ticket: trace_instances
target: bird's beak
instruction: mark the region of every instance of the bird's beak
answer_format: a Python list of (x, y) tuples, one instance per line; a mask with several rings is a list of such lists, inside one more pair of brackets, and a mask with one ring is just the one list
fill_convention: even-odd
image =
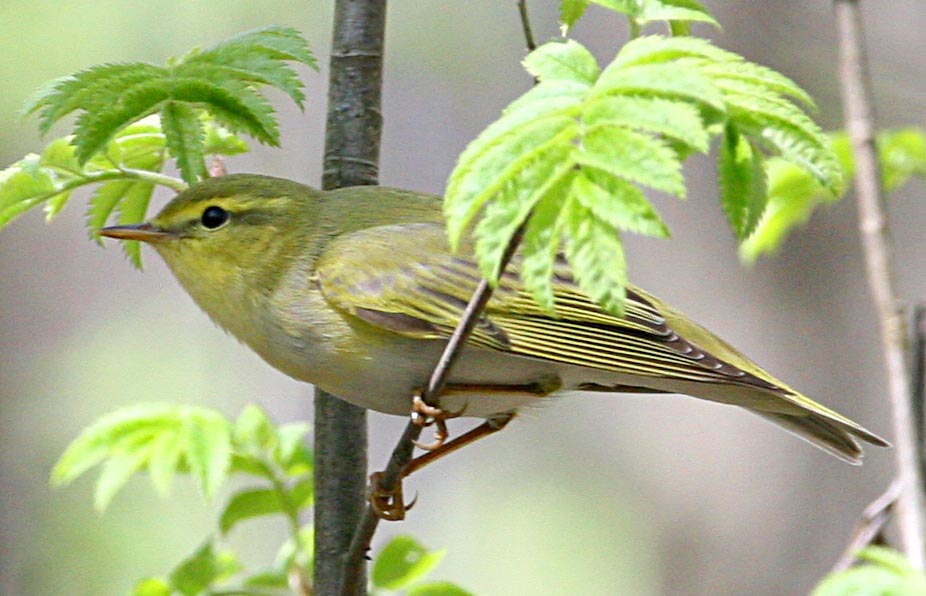
[(121, 240), (133, 240), (146, 242), (150, 243), (172, 239), (178, 237), (174, 233), (161, 229), (146, 222), (140, 224), (130, 225), (112, 226), (100, 229), (97, 233), (100, 235)]

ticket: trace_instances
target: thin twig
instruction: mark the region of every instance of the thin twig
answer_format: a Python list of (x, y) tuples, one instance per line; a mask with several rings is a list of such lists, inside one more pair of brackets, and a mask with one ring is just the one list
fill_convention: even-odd
[[(336, 0), (330, 61), (328, 103), (322, 185), (325, 190), (346, 186), (377, 184), (379, 152), (382, 125), (381, 104), (386, 0)], [(313, 583), (314, 592), (321, 595), (364, 596), (367, 592), (365, 567), (361, 564), (352, 569), (349, 586), (343, 585), (343, 562), (350, 545), (350, 536), (363, 517), (367, 467), (367, 434), (366, 411), (316, 389), (314, 446), (316, 503), (314, 508), (315, 556)]]
[[(443, 352), (430, 378), (422, 398), (428, 405), (437, 405), (436, 399), (445, 385), (450, 372), (493, 292), (491, 285), (484, 279), (479, 283)], [(358, 575), (357, 570), (363, 568), (373, 537), (380, 520), (368, 503), (361, 520), (354, 533), (349, 550), (344, 562), (342, 588), (347, 594)], [(394, 449), (387, 465), (378, 479), (379, 487), (385, 491), (393, 491), (401, 481), (403, 472), (412, 460), (415, 443), (422, 431), (422, 427), (409, 421)], [(502, 259), (500, 270), (504, 270), (519, 246), (523, 236), (524, 228), (522, 224), (511, 238)], [(525, 37), (529, 48), (534, 44), (524, 2), (520, 0), (518, 6)]]
[(903, 486), (899, 479), (895, 479), (884, 492), (865, 508), (852, 533), (850, 540), (842, 554), (832, 568), (832, 573), (847, 569), (853, 565), (860, 550), (871, 544), (883, 529), (889, 518), (890, 512), (897, 500), (902, 490)]
[(911, 337), (911, 393), (913, 405), (916, 435), (917, 453), (920, 465), (921, 479), (924, 483), (923, 488), (926, 492), (926, 304), (920, 303), (914, 307)]
[(523, 32), (528, 51), (532, 51), (536, 49), (536, 43), (533, 34), (527, 9), (526, 0), (517, 0), (517, 4)]
[(906, 362), (904, 320), (895, 289), (893, 257), (880, 181), (875, 140), (875, 128), (866, 58), (863, 46), (861, 17), (858, 0), (834, 0), (840, 59), (840, 73), (847, 130), (853, 145), (856, 165), (855, 186), (859, 212), (859, 227), (863, 245), (869, 285), (878, 317), (890, 397), (895, 446), (896, 475), (903, 488), (895, 508), (902, 549), (915, 569), (923, 569), (926, 564), (924, 549), (924, 509), (911, 400), (910, 383)]

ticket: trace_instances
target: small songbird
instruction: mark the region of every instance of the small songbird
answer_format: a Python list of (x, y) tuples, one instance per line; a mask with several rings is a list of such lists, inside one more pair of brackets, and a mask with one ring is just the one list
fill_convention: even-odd
[[(208, 179), (179, 194), (146, 224), (103, 228), (101, 236), (146, 242), (158, 252), (193, 299), (217, 323), (286, 375), (315, 385), (358, 406), (392, 414), (408, 414), (413, 393), (422, 389), (481, 277), (470, 244), (452, 253), (443, 226), (440, 196), (368, 185), (325, 192), (288, 180), (242, 173)], [(669, 305), (634, 285), (628, 285), (625, 316), (606, 313), (578, 287), (566, 261), (558, 261), (554, 273), (555, 314), (538, 307), (520, 282), (518, 255), (506, 270), (452, 373), (440, 404), (445, 411), (462, 410), (470, 417), (504, 416), (563, 392), (583, 391), (679, 393), (741, 407), (766, 418), (849, 463), (859, 464), (862, 454), (856, 438), (881, 447), (889, 443), (853, 421), (813, 401), (770, 375), (740, 352)]]

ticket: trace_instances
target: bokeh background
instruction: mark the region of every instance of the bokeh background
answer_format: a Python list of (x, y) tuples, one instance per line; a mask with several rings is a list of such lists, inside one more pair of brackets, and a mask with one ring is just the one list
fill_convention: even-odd
[[(481, 595), (564, 594), (648, 596), (740, 594), (774, 596), (806, 593), (838, 556), (860, 511), (890, 481), (892, 457), (884, 450), (870, 451), (864, 468), (848, 467), (742, 410), (679, 397), (577, 395), (527, 413), (501, 433), (413, 477), (408, 488), (421, 496), (407, 523), (383, 525), (377, 543), (404, 531), (450, 552), (436, 573)], [(77, 197), (59, 219), (47, 226), (36, 211), (0, 233), (0, 594), (11, 596), (123, 594), (141, 576), (163, 573), (193, 549), (212, 526), (220, 504), (204, 502), (184, 479), (168, 501), (155, 499), (146, 480), (136, 478), (103, 515), (92, 510), (90, 477), (64, 490), (50, 490), (46, 479), (54, 460), (85, 425), (118, 407), (149, 400), (199, 403), (235, 415), (247, 401), (260, 401), (278, 421), (312, 418), (310, 389), (279, 374), (212, 326), (150, 252), (144, 274), (131, 269), (114, 245), (102, 250), (88, 242)], [(852, 200), (829, 206), (791, 236), (779, 254), (746, 269), (737, 262), (736, 246), (717, 206), (714, 176), (708, 159), (694, 159), (686, 169), (692, 188), (687, 203), (664, 199), (658, 204), (675, 235), (670, 242), (628, 237), (632, 278), (727, 338), (788, 382), (883, 434), (890, 432), (873, 310), (867, 297)], [(531, 82), (519, 66), (523, 44), (513, 1), (421, 2), (393, 1), (388, 18), (382, 183), (439, 193), (459, 151)], [(4, 0), (0, 5), (0, 167), (41, 146), (34, 120), (21, 121), (16, 112), (30, 92), (50, 78), (105, 61), (164, 59), (250, 28), (279, 23), (302, 29), (324, 65), (327, 61), (332, 1)], [(719, 44), (788, 74), (818, 98), (823, 126), (839, 127), (841, 119), (831, 5), (826, 1), (706, 0), (725, 29), (711, 34)], [(878, 114), (883, 126), (921, 124), (926, 108), (926, 2), (899, 0), (865, 5)], [(262, 148), (229, 162), (229, 169), (285, 176), (315, 184), (319, 181), (327, 73), (304, 72), (310, 100), (304, 114), (275, 94), (284, 126), (281, 150)], [(923, 184), (920, 180), (890, 199), (901, 295), (910, 302), (926, 297)], [(241, 525), (230, 538), (255, 566), (267, 563), (285, 532), (284, 524), (269, 520)], [(626, 35), (623, 22), (593, 7), (575, 33), (606, 61)], [(401, 419), (371, 414), (371, 466), (380, 468), (405, 421)], [(541, 41), (556, 34), (556, 2), (530, 1), (535, 31)]]

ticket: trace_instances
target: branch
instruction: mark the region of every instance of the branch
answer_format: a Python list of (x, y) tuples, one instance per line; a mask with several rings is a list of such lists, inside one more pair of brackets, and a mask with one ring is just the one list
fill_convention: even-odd
[(924, 549), (924, 509), (909, 380), (906, 363), (904, 322), (895, 287), (893, 259), (876, 153), (874, 119), (867, 67), (862, 38), (862, 26), (858, 0), (834, 0), (840, 58), (840, 74), (847, 129), (853, 146), (856, 165), (855, 186), (859, 212), (859, 226), (866, 263), (869, 287), (877, 313), (887, 376), (894, 432), (896, 473), (901, 489), (895, 508), (902, 549), (915, 568), (923, 569), (926, 564)]
[[(325, 154), (321, 187), (327, 190), (344, 186), (376, 184), (382, 123), (381, 108), (382, 71), (386, 0), (336, 0), (331, 56)], [(314, 509), (315, 542), (314, 593), (329, 595), (362, 596), (366, 594), (366, 572), (364, 564), (355, 565), (342, 587), (342, 565), (350, 544), (350, 538), (362, 515), (366, 480), (367, 454), (366, 412), (316, 388), (315, 405), (315, 481), (316, 503)]]
[(842, 571), (850, 567), (855, 563), (859, 551), (873, 543), (882, 531), (889, 518), (890, 512), (895, 505), (902, 490), (902, 485), (899, 480), (895, 478), (886, 491), (869, 504), (864, 510), (852, 533), (850, 540), (843, 552), (833, 567), (831, 573)]
[[(434, 369), (422, 398), (427, 404), (436, 406), (441, 391), (447, 382), (450, 372), (493, 292), (491, 285), (483, 278), (474, 292), (460, 320)], [(357, 571), (363, 566), (379, 521), (371, 506), (367, 505), (360, 523), (356, 528), (344, 566), (344, 588), (348, 588), (358, 575)], [(394, 449), (386, 467), (379, 477), (379, 486), (386, 491), (394, 490), (402, 479), (402, 474), (412, 460), (415, 443), (422, 431), (421, 427), (409, 421)], [(528, 50), (533, 50), (536, 46), (531, 32), (525, 0), (518, 0), (517, 3)], [(519, 246), (525, 229), (523, 223), (511, 238), (502, 259), (500, 270), (504, 270)]]

